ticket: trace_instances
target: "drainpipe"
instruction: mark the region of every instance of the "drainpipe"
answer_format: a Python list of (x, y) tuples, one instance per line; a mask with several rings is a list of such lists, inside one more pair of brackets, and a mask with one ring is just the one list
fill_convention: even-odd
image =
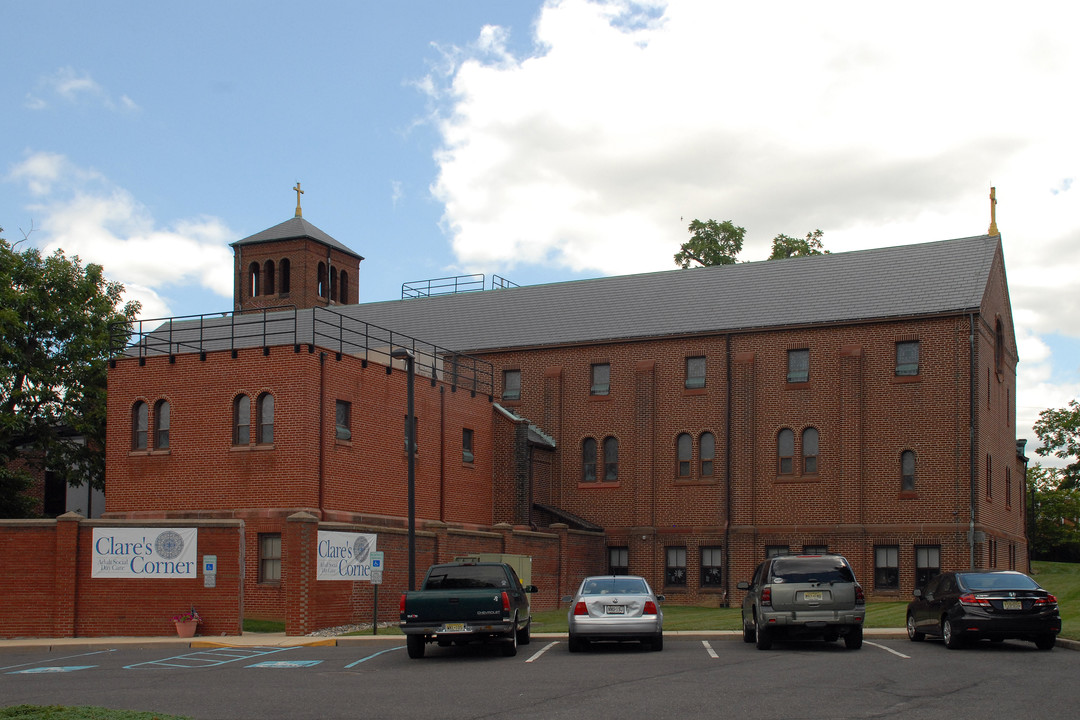
[(325, 382), (324, 381), (326, 352), (320, 352), (319, 359), (320, 364), (318, 413), (319, 413), (318, 431), (319, 435), (318, 442), (318, 506), (321, 520), (323, 516), (324, 494), (324, 456), (325, 452), (324, 423), (325, 408), (324, 393)]
[(445, 495), (446, 473), (446, 436), (445, 432), (446, 428), (445, 411), (445, 386), (440, 384), (439, 391), (440, 417), (439, 468), (439, 519), (441, 522), (445, 521)]
[(969, 464), (969, 490), (970, 494), (969, 505), (969, 531), (968, 535), (969, 553), (969, 569), (975, 569), (975, 531), (977, 494), (976, 453), (976, 415), (977, 407), (976, 390), (977, 372), (975, 355), (976, 351), (976, 334), (975, 317), (974, 313), (969, 313)]
[(723, 588), (724, 605), (729, 606), (728, 600), (730, 589), (731, 548), (730, 537), (732, 514), (732, 480), (731, 476), (732, 468), (732, 393), (733, 385), (732, 378), (730, 334), (725, 336), (726, 389), (725, 412), (725, 523), (724, 536), (724, 548), (723, 555), (724, 559)]

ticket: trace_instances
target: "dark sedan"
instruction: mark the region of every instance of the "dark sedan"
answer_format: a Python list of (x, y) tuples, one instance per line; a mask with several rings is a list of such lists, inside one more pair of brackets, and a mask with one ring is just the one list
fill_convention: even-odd
[(970, 571), (943, 573), (933, 579), (923, 588), (914, 590), (915, 599), (909, 603), (906, 615), (907, 634), (911, 641), (921, 641), (928, 635), (941, 636), (946, 646), (951, 649), (960, 648), (967, 640), (984, 639), (995, 641), (1018, 639), (1034, 642), (1040, 650), (1049, 650), (1054, 647), (1061, 623), (1056, 597), (1045, 590), (1025, 574), (1013, 571)]

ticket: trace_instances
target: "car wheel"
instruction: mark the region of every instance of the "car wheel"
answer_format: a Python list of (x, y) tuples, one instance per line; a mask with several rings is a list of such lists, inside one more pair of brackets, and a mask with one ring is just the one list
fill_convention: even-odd
[(530, 618), (523, 629), (518, 631), (517, 636), (517, 641), (519, 645), (529, 645), (531, 641), (531, 618)]
[(664, 642), (662, 632), (656, 635), (651, 639), (650, 643), (650, 647), (652, 651), (662, 651)]
[(574, 653), (579, 652), (584, 649), (581, 639), (571, 634), (568, 639), (568, 646), (569, 652)]
[(916, 629), (915, 621), (913, 615), (908, 614), (906, 624), (907, 634), (910, 641), (917, 642), (922, 642), (925, 638), (925, 634)]
[(755, 624), (756, 646), (758, 650), (767, 650), (771, 648), (772, 644), (772, 639), (770, 631), (766, 628), (757, 626), (755, 617)]
[(861, 626), (854, 626), (848, 630), (844, 637), (845, 646), (847, 649), (854, 650), (860, 649), (863, 643), (863, 630)]
[(746, 625), (744, 621), (743, 628), (743, 641), (746, 643), (751, 643), (755, 642), (756, 638), (756, 631), (754, 627)]
[(1051, 634), (1038, 637), (1035, 641), (1036, 647), (1040, 650), (1047, 651), (1053, 649), (1056, 643), (1056, 636)]
[(423, 658), (425, 653), (425, 639), (423, 635), (416, 634), (406, 635), (407, 649), (407, 653), (410, 658), (416, 659)]
[(508, 637), (502, 642), (502, 655), (505, 657), (511, 657), (516, 656), (518, 648), (518, 634), (516, 628), (516, 617), (515, 619), (514, 626), (508, 634)]
[(950, 619), (947, 618), (942, 621), (942, 638), (947, 648), (952, 649), (959, 649), (962, 645), (962, 639), (960, 633), (956, 632)]

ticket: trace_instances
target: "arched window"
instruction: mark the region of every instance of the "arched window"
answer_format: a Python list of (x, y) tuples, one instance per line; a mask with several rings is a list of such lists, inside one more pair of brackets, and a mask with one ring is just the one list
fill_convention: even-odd
[(154, 417), (155, 436), (154, 445), (155, 449), (169, 449), (170, 403), (165, 400), (160, 400), (155, 404)]
[(339, 294), (339, 299), (342, 304), (346, 304), (349, 302), (348, 285), (348, 273), (343, 269), (340, 273)]
[(233, 445), (248, 445), (250, 441), (250, 427), (251, 417), (249, 396), (245, 394), (241, 394), (234, 399), (233, 408)]
[(597, 443), (595, 439), (591, 438), (585, 438), (582, 444), (582, 482), (595, 482), (597, 479), (596, 473)]
[(617, 439), (613, 437), (607, 437), (604, 441), (603, 445), (604, 457), (604, 481), (613, 482), (618, 480), (618, 449), (619, 444)]
[(274, 398), (272, 394), (268, 393), (263, 393), (258, 397), (257, 404), (257, 444), (272, 444), (274, 441)]
[(906, 450), (901, 453), (901, 491), (915, 491), (915, 473), (916, 459), (914, 451)]
[(261, 285), (260, 280), (260, 268), (258, 263), (254, 262), (249, 266), (248, 277), (250, 285), (251, 297), (255, 297), (259, 295)]
[(1005, 352), (1004, 327), (1000, 318), (997, 318), (995, 324), (995, 370), (1000, 376), (1004, 371), (1004, 356)]
[(813, 475), (818, 473), (819, 433), (817, 429), (812, 427), (804, 429), (802, 435), (803, 475)]
[(784, 428), (778, 435), (777, 442), (778, 468), (778, 474), (785, 475), (793, 474), (794, 470), (793, 466), (794, 448), (794, 435), (792, 430)]
[(690, 477), (691, 472), (692, 438), (688, 433), (682, 433), (677, 438), (677, 469), (678, 477)]
[(279, 266), (280, 281), (279, 284), (279, 292), (282, 294), (288, 294), (290, 291), (290, 274), (291, 264), (289, 259), (285, 258), (280, 261)]
[(699, 445), (700, 465), (701, 469), (700, 473), (702, 477), (711, 477), (714, 473), (715, 447), (715, 438), (713, 434), (709, 432), (705, 432), (700, 436)]
[(327, 269), (325, 263), (319, 262), (317, 268), (317, 278), (316, 282), (317, 288), (317, 293), (319, 297), (327, 297), (327, 292), (328, 290), (326, 280), (326, 275)]
[(132, 450), (143, 450), (147, 449), (148, 414), (148, 407), (146, 402), (141, 401), (137, 401), (132, 408)]
[(264, 285), (263, 294), (267, 295), (271, 295), (275, 293), (275, 263), (271, 260), (267, 260), (264, 264)]

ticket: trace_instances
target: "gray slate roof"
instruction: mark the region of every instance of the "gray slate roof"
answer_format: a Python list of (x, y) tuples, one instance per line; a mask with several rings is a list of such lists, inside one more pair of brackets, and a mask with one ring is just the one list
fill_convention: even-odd
[(808, 257), (554, 283), (481, 292), (363, 304), (339, 308), (343, 314), (462, 352), (660, 336), (758, 329), (781, 326), (860, 321), (975, 310), (980, 307), (1000, 237), (976, 237)]
[(284, 222), (255, 234), (229, 244), (234, 247), (288, 239), (309, 238), (317, 241), (362, 260), (361, 256), (309, 222), (300, 217), (294, 217)]

